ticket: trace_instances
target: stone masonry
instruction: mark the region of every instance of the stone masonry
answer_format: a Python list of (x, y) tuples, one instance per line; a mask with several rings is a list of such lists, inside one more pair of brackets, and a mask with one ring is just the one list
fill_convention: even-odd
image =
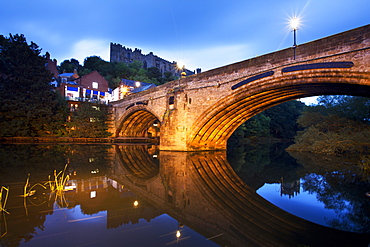
[(356, 95), (370, 97), (370, 25), (362, 27), (304, 44), (298, 46), (296, 50), (296, 59), (293, 58), (293, 49), (290, 48), (243, 61), (170, 82), (152, 89), (133, 95), (113, 103), (114, 113), (114, 126), (112, 131), (116, 137), (146, 137), (148, 128), (156, 124), (160, 130), (160, 149), (178, 151), (217, 150), (226, 150), (227, 140), (237, 127), (253, 116), (273, 106), (287, 101), (311, 96), (337, 94)]

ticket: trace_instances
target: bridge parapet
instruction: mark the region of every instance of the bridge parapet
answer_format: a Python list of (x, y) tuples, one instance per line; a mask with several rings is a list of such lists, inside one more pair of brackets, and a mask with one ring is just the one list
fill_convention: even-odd
[(115, 111), (115, 129), (116, 136), (128, 135), (145, 136), (148, 128), (155, 123), (160, 123), (160, 149), (165, 150), (190, 151), (203, 150), (225, 150), (228, 138), (238, 126), (253, 116), (272, 106), (294, 99), (325, 94), (342, 94), (370, 96), (370, 25), (297, 46), (295, 60), (291, 48), (268, 54), (236, 63), (170, 82), (147, 91), (132, 95), (122, 100), (113, 103)]

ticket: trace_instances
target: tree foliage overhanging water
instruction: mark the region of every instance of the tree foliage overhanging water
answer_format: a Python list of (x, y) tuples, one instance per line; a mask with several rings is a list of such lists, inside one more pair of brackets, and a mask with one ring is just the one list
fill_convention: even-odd
[(266, 138), (273, 138), (289, 140), (294, 140), (294, 144), (288, 147), (288, 150), (318, 153), (330, 153), (334, 154), (355, 153), (368, 154), (370, 151), (370, 98), (337, 95), (335, 96), (320, 96), (318, 99), (318, 105), (308, 106), (303, 106), (303, 103), (296, 101), (292, 101), (284, 103), (269, 109), (255, 116), (239, 127), (233, 134), (229, 140), (229, 147), (251, 142), (251, 140), (260, 140)]
[(287, 150), (301, 151), (305, 151), (317, 153), (333, 153), (337, 154), (350, 153), (358, 153), (367, 154), (370, 150), (370, 124), (369, 126), (370, 114), (369, 109), (370, 103), (370, 99), (362, 97), (344, 96), (323, 96), (319, 98), (319, 105), (308, 107), (303, 111), (302, 115), (298, 118), (297, 123), (304, 129), (298, 133), (295, 139), (295, 144), (291, 145)]

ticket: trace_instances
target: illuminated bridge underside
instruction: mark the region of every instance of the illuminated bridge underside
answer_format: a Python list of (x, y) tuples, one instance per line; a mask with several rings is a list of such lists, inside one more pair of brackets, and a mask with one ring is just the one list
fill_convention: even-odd
[(125, 98), (113, 103), (114, 111), (114, 127), (111, 131), (118, 137), (147, 137), (149, 128), (155, 123), (160, 124), (160, 149), (172, 151), (226, 150), (227, 140), (237, 127), (253, 116), (271, 107), (287, 101), (311, 96), (340, 94), (370, 97), (370, 25), (359, 28), (302, 45), (296, 48), (296, 60), (292, 57), (293, 49), (287, 49), (183, 78)]
[(148, 111), (144, 109), (138, 108), (139, 109), (134, 109), (134, 111), (130, 114), (129, 114), (121, 121), (120, 128), (119, 127), (116, 134), (117, 136), (136, 137), (147, 137), (147, 132), (148, 128), (150, 128), (157, 119), (153, 114)]
[[(203, 114), (192, 128), (195, 131), (190, 135), (195, 137), (187, 144), (195, 149), (200, 146), (206, 146), (217, 147), (226, 145), (227, 140), (237, 127), (250, 118), (267, 109), (274, 106), (290, 100), (319, 95), (349, 95), (370, 97), (370, 73), (353, 73), (344, 77), (346, 73), (333, 73), (329, 74), (324, 72), (320, 73), (315, 73), (311, 72), (301, 76), (297, 80), (294, 75), (279, 78), (268, 82), (271, 86), (259, 88), (259, 84), (253, 85), (249, 85), (248, 91), (241, 90), (230, 97), (219, 102), (217, 106), (211, 108)], [(359, 81), (366, 82), (366, 85), (358, 85)]]

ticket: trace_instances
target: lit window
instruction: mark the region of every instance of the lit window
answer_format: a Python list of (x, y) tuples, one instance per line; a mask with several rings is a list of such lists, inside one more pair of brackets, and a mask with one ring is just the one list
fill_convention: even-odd
[(98, 89), (98, 82), (92, 82), (92, 86), (94, 89)]

